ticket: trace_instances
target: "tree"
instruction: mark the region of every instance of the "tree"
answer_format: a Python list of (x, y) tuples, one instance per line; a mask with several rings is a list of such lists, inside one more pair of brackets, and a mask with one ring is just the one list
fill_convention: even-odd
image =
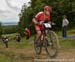
[(0, 21), (0, 39), (2, 37), (2, 33), (3, 33), (2, 29), (2, 25)]
[[(19, 21), (20, 19), (19, 28), (20, 26), (20, 30), (19, 30), (22, 35), (25, 27), (29, 27), (32, 31), (32, 34), (34, 32), (34, 28), (32, 23), (32, 19), (38, 12), (43, 10), (43, 8), (45, 5), (49, 5), (52, 6), (51, 19), (52, 20), (55, 22), (56, 22), (57, 26), (56, 24), (57, 30), (59, 29), (60, 30), (61, 29), (62, 17), (64, 14), (67, 15), (68, 18), (70, 22), (75, 22), (73, 21), (75, 18), (75, 0), (30, 0), (32, 1), (28, 4), (32, 4), (28, 7), (27, 8), (26, 4), (24, 4), (21, 11)], [(75, 26), (75, 25), (74, 24), (74, 26)]]

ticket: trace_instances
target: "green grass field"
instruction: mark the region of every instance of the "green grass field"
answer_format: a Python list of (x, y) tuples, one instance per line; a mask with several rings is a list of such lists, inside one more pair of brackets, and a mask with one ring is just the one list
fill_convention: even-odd
[[(32, 48), (33, 49), (33, 39), (34, 39), (34, 36), (33, 36), (30, 38), (30, 41), (28, 42), (26, 41), (25, 37), (24, 38), (23, 37), (20, 43), (16, 42), (16, 40), (10, 40), (8, 44), (9, 44), (9, 48), (5, 48), (5, 46), (3, 42), (0, 42), (0, 62), (26, 62), (24, 61), (25, 60), (25, 54), (26, 54), (25, 49), (29, 49), (29, 48)], [(75, 38), (66, 38), (66, 39), (64, 38), (64, 39), (59, 39), (60, 44), (61, 48), (66, 49), (66, 48), (73, 49), (75, 48)], [(70, 30), (68, 31), (68, 35), (72, 35), (72, 34), (74, 35), (75, 34), (75, 30), (70, 31)], [(15, 36), (15, 34), (12, 34), (12, 35), (9, 34), (10, 38), (11, 38)], [(57, 32), (58, 36), (61, 36), (61, 32)], [(24, 51), (24, 52), (23, 52)], [(24, 52), (25, 52), (25, 53)]]

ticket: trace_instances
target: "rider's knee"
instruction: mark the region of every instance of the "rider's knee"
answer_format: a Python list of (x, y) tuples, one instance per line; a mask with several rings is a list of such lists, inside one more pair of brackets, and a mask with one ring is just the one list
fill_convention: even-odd
[(41, 31), (37, 31), (37, 33), (40, 37), (41, 34)]

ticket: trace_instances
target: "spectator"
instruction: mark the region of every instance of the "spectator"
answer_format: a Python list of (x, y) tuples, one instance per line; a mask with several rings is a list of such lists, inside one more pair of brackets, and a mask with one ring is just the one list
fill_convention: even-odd
[(67, 34), (66, 30), (69, 23), (68, 19), (67, 19), (66, 15), (63, 16), (62, 25), (62, 36), (65, 37), (67, 36)]
[(21, 36), (22, 35), (18, 34), (16, 36), (16, 41), (19, 42), (21, 41)]
[(2, 37), (4, 38), (2, 39), (7, 49), (8, 47), (8, 40), (9, 40), (7, 36), (4, 36), (6, 37)]
[(30, 36), (30, 30), (27, 28), (25, 28), (25, 30), (26, 40), (29, 40)]

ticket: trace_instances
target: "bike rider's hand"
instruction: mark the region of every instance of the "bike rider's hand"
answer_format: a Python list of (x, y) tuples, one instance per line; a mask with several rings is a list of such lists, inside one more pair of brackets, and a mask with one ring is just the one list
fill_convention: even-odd
[(51, 20), (50, 22), (47, 23), (51, 24)]
[(52, 22), (48, 22), (52, 25), (56, 25), (56, 23)]
[(54, 23), (52, 23), (52, 25), (57, 25)]
[(43, 25), (44, 21), (41, 21), (37, 24), (42, 25)]

